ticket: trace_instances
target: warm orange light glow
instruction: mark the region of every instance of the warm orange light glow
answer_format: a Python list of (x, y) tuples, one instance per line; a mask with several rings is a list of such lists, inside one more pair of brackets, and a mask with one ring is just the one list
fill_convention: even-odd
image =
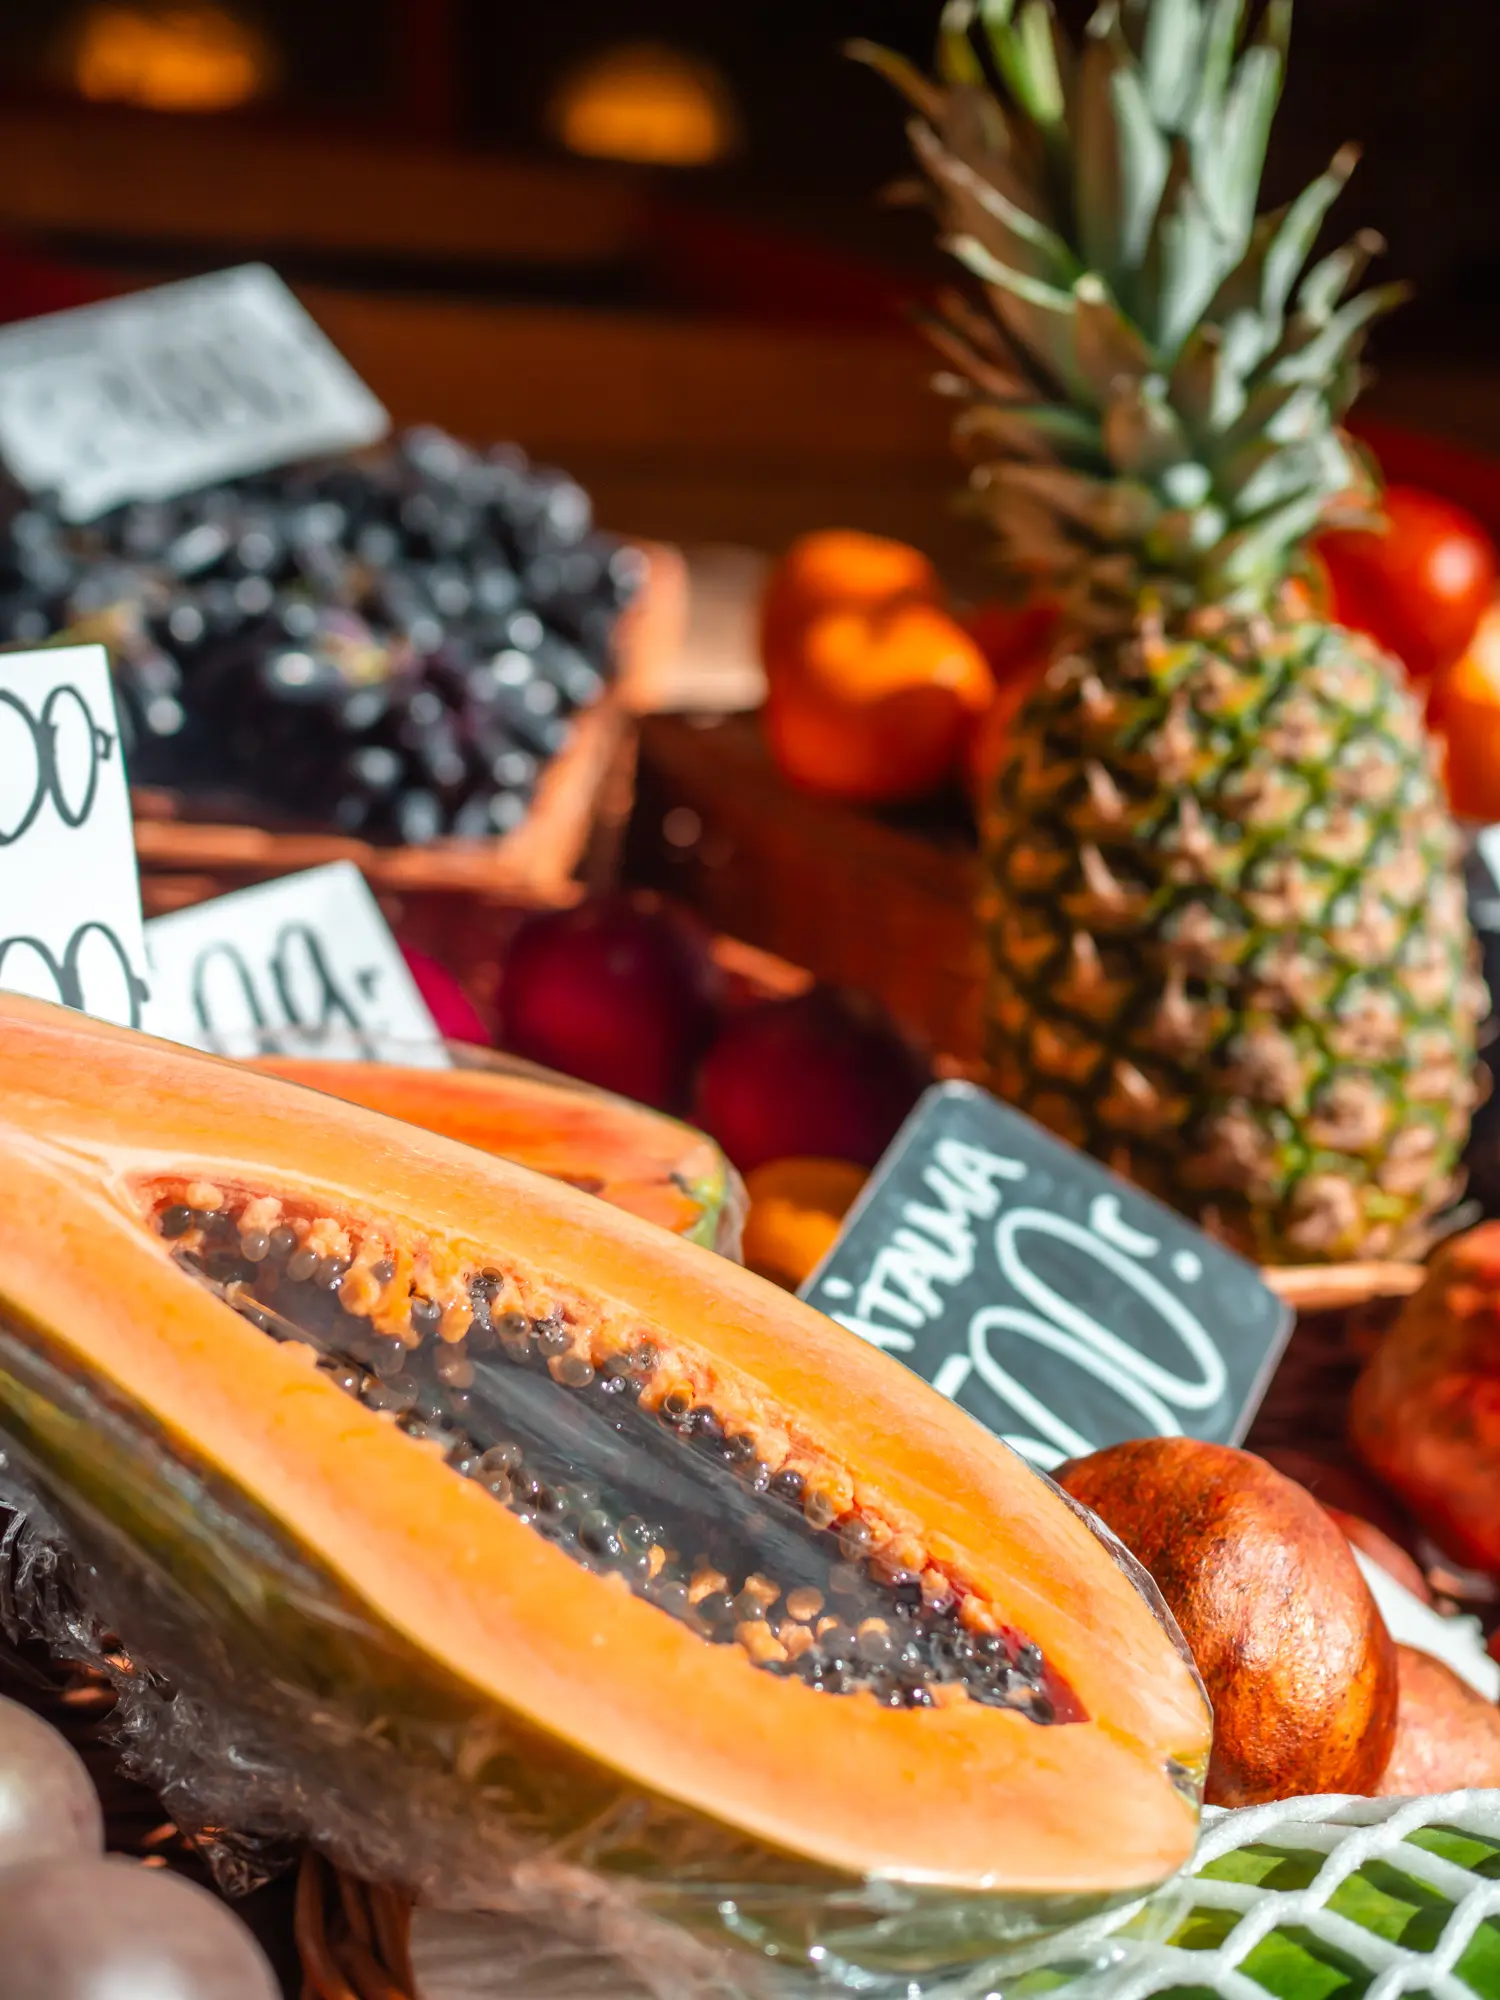
[(614, 49), (585, 63), (565, 80), (553, 104), (553, 126), (563, 145), (576, 154), (654, 165), (695, 166), (722, 160), (737, 145), (740, 127), (725, 79), (710, 65), (669, 47), (641, 44)]
[(271, 81), (273, 62), (261, 34), (220, 7), (187, 5), (154, 10), (101, 3), (87, 10), (76, 36), (72, 78), (79, 93), (90, 100), (124, 102), (162, 111), (215, 111), (243, 105), (263, 93)]

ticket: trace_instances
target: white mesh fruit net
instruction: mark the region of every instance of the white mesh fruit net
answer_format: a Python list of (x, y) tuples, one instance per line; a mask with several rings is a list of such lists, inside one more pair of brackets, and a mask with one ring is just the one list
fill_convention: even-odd
[[(1408, 1992), (1445, 2000), (1492, 2000), (1500, 1985), (1500, 1791), (1464, 1791), (1431, 1798), (1380, 1800), (1317, 1797), (1207, 1815), (1190, 1873), (1098, 1940), (1101, 1960), (1072, 1980), (1054, 1952), (1051, 1978), (1036, 1979), (1047, 1961), (1040, 1950), (1028, 1985), (1122, 2000), (1208, 1989), (1225, 2000), (1334, 2000), (1390, 2000)], [(1146, 1926), (1166, 1936), (1131, 1935)]]

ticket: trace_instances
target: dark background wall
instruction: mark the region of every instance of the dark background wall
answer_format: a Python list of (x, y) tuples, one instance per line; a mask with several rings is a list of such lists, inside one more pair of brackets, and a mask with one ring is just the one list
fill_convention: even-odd
[[(1350, 227), (1372, 224), (1390, 240), (1389, 268), (1417, 279), (1423, 299), (1386, 338), (1467, 351), (1491, 338), (1500, 294), (1500, 0), (1298, 0), (1288, 87), (1275, 138), (1269, 190), (1278, 199), (1314, 175), (1346, 138), (1364, 145), (1365, 160), (1341, 210)], [(557, 79), (582, 50), (632, 34), (654, 35), (713, 57), (728, 75), (742, 104), (747, 144), (742, 160), (710, 178), (722, 197), (794, 212), (866, 236), (849, 211), (903, 165), (900, 117), (886, 87), (839, 54), (844, 39), (859, 33), (926, 57), (939, 10), (930, 0), (763, 0), (751, 5), (704, 5), (701, 0), (551, 0), (544, 8), (484, 0), (472, 10), (469, 118), (474, 132), (493, 142), (545, 144), (541, 108)], [(910, 240), (892, 223), (886, 241)]]
[[(899, 110), (882, 84), (840, 55), (845, 37), (864, 33), (922, 57), (930, 50), (938, 0), (216, 0), (259, 26), (281, 53), (281, 85), (273, 116), (379, 129), (400, 124), (413, 46), (423, 43), (423, 62), (448, 71), (444, 101), (452, 139), (516, 153), (548, 150), (545, 108), (560, 79), (586, 54), (632, 39), (655, 38), (712, 60), (730, 82), (746, 136), (742, 155), (721, 169), (680, 177), (696, 196), (859, 246), (920, 259), (920, 232), (872, 209), (871, 194), (903, 164)], [(1349, 224), (1373, 223), (1391, 243), (1389, 267), (1419, 281), (1422, 301), (1381, 337), (1388, 349), (1483, 358), (1500, 315), (1500, 175), (1495, 81), (1500, 75), (1500, 0), (1298, 0), (1290, 85), (1275, 144), (1270, 191), (1279, 196), (1314, 172), (1345, 137), (1363, 142), (1367, 160), (1343, 209)], [(118, 4), (149, 10), (159, 0), (15, 0), (0, 9), (0, 90), (35, 91), (62, 78), (69, 29), (91, 5)]]

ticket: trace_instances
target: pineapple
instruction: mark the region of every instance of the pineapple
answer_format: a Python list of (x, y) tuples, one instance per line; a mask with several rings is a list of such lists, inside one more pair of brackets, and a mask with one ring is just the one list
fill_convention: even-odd
[(885, 51), (860, 47), (911, 102), (910, 139), (950, 250), (978, 285), (943, 301), (929, 329), (950, 367), (938, 386), (962, 400), (955, 427), (1004, 570), (1063, 606), (1066, 638), (1016, 728), (1012, 754), (984, 811), (989, 1068), (997, 1092), (1264, 1263), (1403, 1254), (1453, 1194), (1474, 1095), (1476, 1021), (1484, 1005), (1458, 869), (1459, 848), (1420, 713), (1396, 662), (1322, 617), (1306, 577), (1306, 538), (1326, 520), (1368, 519), (1378, 499), (1373, 475), (1338, 425), (1356, 390), (1366, 328), (1401, 295), (1394, 286), (1350, 294), (1378, 241), (1366, 234), (1312, 263), (1314, 242), (1355, 161), (1351, 148), (1284, 210), (1255, 214), (1266, 143), (1283, 76), (1290, 4), (1273, 0), (1248, 34), (1242, 0), (1104, 0), (1074, 47), (1045, 0), (950, 0), (942, 19), (937, 83)]

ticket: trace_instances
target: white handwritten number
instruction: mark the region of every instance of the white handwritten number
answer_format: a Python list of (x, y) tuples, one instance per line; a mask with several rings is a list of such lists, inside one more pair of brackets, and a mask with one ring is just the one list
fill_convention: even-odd
[(1136, 1257), (1154, 1256), (1161, 1247), (1159, 1240), (1133, 1228), (1123, 1221), (1120, 1198), (1115, 1193), (1097, 1195), (1089, 1204), (1089, 1226), (1097, 1237)]
[[(1182, 1409), (1193, 1411), (1211, 1408), (1223, 1396), (1228, 1381), (1225, 1363), (1199, 1319), (1149, 1272), (1075, 1222), (1039, 1209), (1016, 1209), (1002, 1219), (996, 1228), (996, 1255), (1003, 1276), (1033, 1305), (1116, 1365), (1115, 1387), (1128, 1396), (1124, 1376)], [(1104, 1265), (1159, 1314), (1179, 1337), (1202, 1376), (1195, 1381), (1172, 1374), (1107, 1329), (1035, 1275), (1021, 1258), (1015, 1241), (1020, 1231), (1029, 1229), (1070, 1244)]]
[[(1126, 1434), (1180, 1435), (1185, 1414), (1213, 1410), (1226, 1395), (1229, 1370), (1201, 1320), (1140, 1261), (1162, 1254), (1162, 1241), (1126, 1222), (1119, 1195), (1104, 1192), (1090, 1201), (1087, 1224), (1032, 1206), (1000, 1214), (1004, 1185), (1026, 1178), (1025, 1165), (950, 1139), (939, 1142), (921, 1176), (928, 1200), (905, 1200), (888, 1239), (874, 1253), (862, 1282), (828, 1281), (825, 1295), (843, 1306), (832, 1315), (864, 1339), (888, 1351), (914, 1357), (925, 1329), (942, 1320), (977, 1270), (976, 1224), (992, 1224), (999, 1278), (1022, 1303), (987, 1306), (970, 1318), (963, 1346), (943, 1357), (931, 1380), (941, 1395), (957, 1401), (972, 1384), (980, 1384), (1026, 1427), (1002, 1439), (1043, 1469), (1095, 1449), (1095, 1444), (1017, 1378), (1025, 1349), (1042, 1349), (1091, 1378), (1131, 1411)], [(1170, 1367), (1142, 1352), (1032, 1270), (1023, 1251), (1027, 1235), (1065, 1245), (1125, 1288), (1176, 1337), (1186, 1366)], [(1182, 1283), (1202, 1276), (1201, 1260), (1181, 1250), (1168, 1261)]]
[(973, 1315), (968, 1332), (968, 1354), (950, 1357), (934, 1386), (954, 1397), (974, 1372), (994, 1394), (1051, 1443), (1043, 1445), (1034, 1439), (1007, 1438), (1026, 1455), (1050, 1464), (1068, 1456), (1087, 1455), (1095, 1446), (1032, 1393), (992, 1353), (987, 1340), (991, 1332), (1020, 1337), (1067, 1359), (1133, 1404), (1147, 1426), (1160, 1435), (1175, 1435), (1181, 1432), (1170, 1408), (1141, 1383), (1121, 1374), (1084, 1338), (1075, 1337), (1050, 1321), (1015, 1307), (992, 1307)]

